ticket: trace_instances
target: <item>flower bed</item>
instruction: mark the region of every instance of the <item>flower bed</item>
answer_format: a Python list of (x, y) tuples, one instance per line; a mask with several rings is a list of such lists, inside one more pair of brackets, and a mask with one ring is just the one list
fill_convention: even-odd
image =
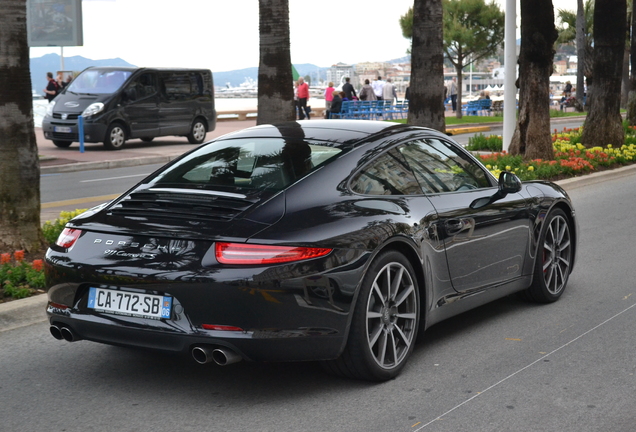
[[(43, 258), (44, 252), (36, 256), (32, 256), (30, 260), (26, 259), (24, 251), (20, 250), (9, 253), (0, 253), (0, 302), (28, 297), (32, 295), (44, 292), (45, 284), (43, 265)], [(54, 221), (48, 221), (44, 223), (42, 229), (44, 238), (48, 244), (54, 243), (68, 221), (72, 218), (84, 212), (86, 209), (80, 209), (70, 212), (61, 212), (59, 218)]]
[(0, 254), (0, 299), (7, 297), (11, 297), (16, 299), (28, 297), (40, 290), (45, 289), (45, 283), (42, 259), (36, 259), (31, 262), (26, 261), (24, 255), (24, 251), (14, 251), (13, 254), (7, 253)]
[[(525, 162), (521, 156), (513, 156), (501, 150), (501, 146), (498, 147), (498, 152), (480, 156), (483, 163), (497, 178), (503, 170), (513, 172), (522, 180), (533, 180), (538, 179), (557, 180), (633, 163), (636, 161), (636, 129), (632, 127), (626, 127), (626, 144), (616, 149), (611, 143), (604, 147), (585, 148), (580, 142), (582, 128), (566, 129), (560, 132), (556, 130), (552, 136), (555, 160), (545, 160), (537, 159)], [(500, 143), (501, 137), (479, 137), (475, 139), (471, 139), (467, 148), (475, 151), (483, 141), (485, 144), (483, 150), (492, 150), (493, 143)]]

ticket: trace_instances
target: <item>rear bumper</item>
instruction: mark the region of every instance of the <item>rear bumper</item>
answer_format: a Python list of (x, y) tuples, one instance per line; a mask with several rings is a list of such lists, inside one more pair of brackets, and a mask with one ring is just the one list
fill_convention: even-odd
[(219, 346), (227, 348), (239, 354), (246, 361), (291, 361), (324, 360), (336, 358), (341, 354), (346, 339), (344, 332), (326, 328), (282, 329), (270, 329), (239, 331), (194, 330), (187, 332), (166, 328), (155, 328), (131, 327), (118, 324), (116, 319), (108, 319), (94, 315), (71, 313), (63, 313), (49, 304), (47, 311), (50, 324), (71, 329), (76, 338), (107, 344), (174, 352), (189, 353), (196, 346)]

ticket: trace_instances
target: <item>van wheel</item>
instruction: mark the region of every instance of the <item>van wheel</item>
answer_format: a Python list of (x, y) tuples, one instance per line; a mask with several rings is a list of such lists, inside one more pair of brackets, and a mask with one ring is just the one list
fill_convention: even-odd
[(187, 136), (188, 141), (192, 144), (201, 144), (205, 140), (206, 134), (206, 127), (202, 120), (196, 118), (192, 125), (190, 133)]
[(140, 138), (141, 140), (141, 141), (145, 142), (149, 142), (153, 141), (154, 137), (144, 137)]
[(124, 147), (126, 135), (122, 125), (115, 123), (111, 124), (107, 130), (106, 135), (104, 141), (104, 145), (107, 149), (114, 150), (118, 150)]
[(74, 142), (70, 141), (65, 141), (57, 140), (53, 140), (53, 144), (57, 147), (62, 148), (67, 148)]

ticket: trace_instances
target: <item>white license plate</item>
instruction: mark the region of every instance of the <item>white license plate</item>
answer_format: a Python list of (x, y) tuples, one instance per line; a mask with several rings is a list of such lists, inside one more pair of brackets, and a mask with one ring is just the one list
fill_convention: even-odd
[(155, 319), (169, 319), (171, 315), (172, 297), (105, 289), (91, 287), (89, 291), (88, 308), (93, 309), (97, 311), (129, 316), (141, 317)]
[(71, 127), (55, 126), (54, 127), (54, 132), (65, 133), (71, 133), (72, 131)]

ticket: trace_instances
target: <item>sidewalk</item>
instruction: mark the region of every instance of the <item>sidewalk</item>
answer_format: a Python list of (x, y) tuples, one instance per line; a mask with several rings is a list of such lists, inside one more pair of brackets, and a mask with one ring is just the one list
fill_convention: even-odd
[[(41, 128), (36, 127), (35, 132), (40, 161), (41, 174), (48, 174), (77, 171), (100, 169), (106, 169), (168, 162), (195, 147), (184, 137), (171, 136), (155, 138), (151, 143), (145, 143), (138, 139), (128, 140), (122, 150), (114, 151), (105, 149), (102, 143), (86, 143), (84, 153), (80, 153), (79, 143), (73, 143), (69, 148), (58, 148), (49, 140), (45, 139)], [(217, 122), (215, 130), (207, 134), (205, 142), (229, 133), (251, 127), (256, 125), (256, 119), (249, 120), (221, 121)], [(476, 125), (449, 126), (446, 131), (452, 135), (463, 133), (486, 132), (491, 129), (488, 125)], [(451, 111), (446, 111), (446, 116), (454, 115)]]
[[(49, 140), (45, 139), (41, 128), (35, 128), (36, 139), (40, 160), (41, 174), (45, 174), (98, 169), (104, 169), (160, 163), (166, 163), (195, 147), (184, 137), (176, 137), (172, 136), (157, 138), (148, 144), (137, 139), (127, 141), (125, 146), (122, 150), (114, 151), (105, 149), (102, 143), (86, 143), (84, 153), (79, 152), (79, 143), (73, 143), (69, 148), (58, 148)], [(228, 133), (257, 125), (255, 118), (254, 120), (217, 122), (216, 131), (209, 132), (206, 137), (206, 142)]]

